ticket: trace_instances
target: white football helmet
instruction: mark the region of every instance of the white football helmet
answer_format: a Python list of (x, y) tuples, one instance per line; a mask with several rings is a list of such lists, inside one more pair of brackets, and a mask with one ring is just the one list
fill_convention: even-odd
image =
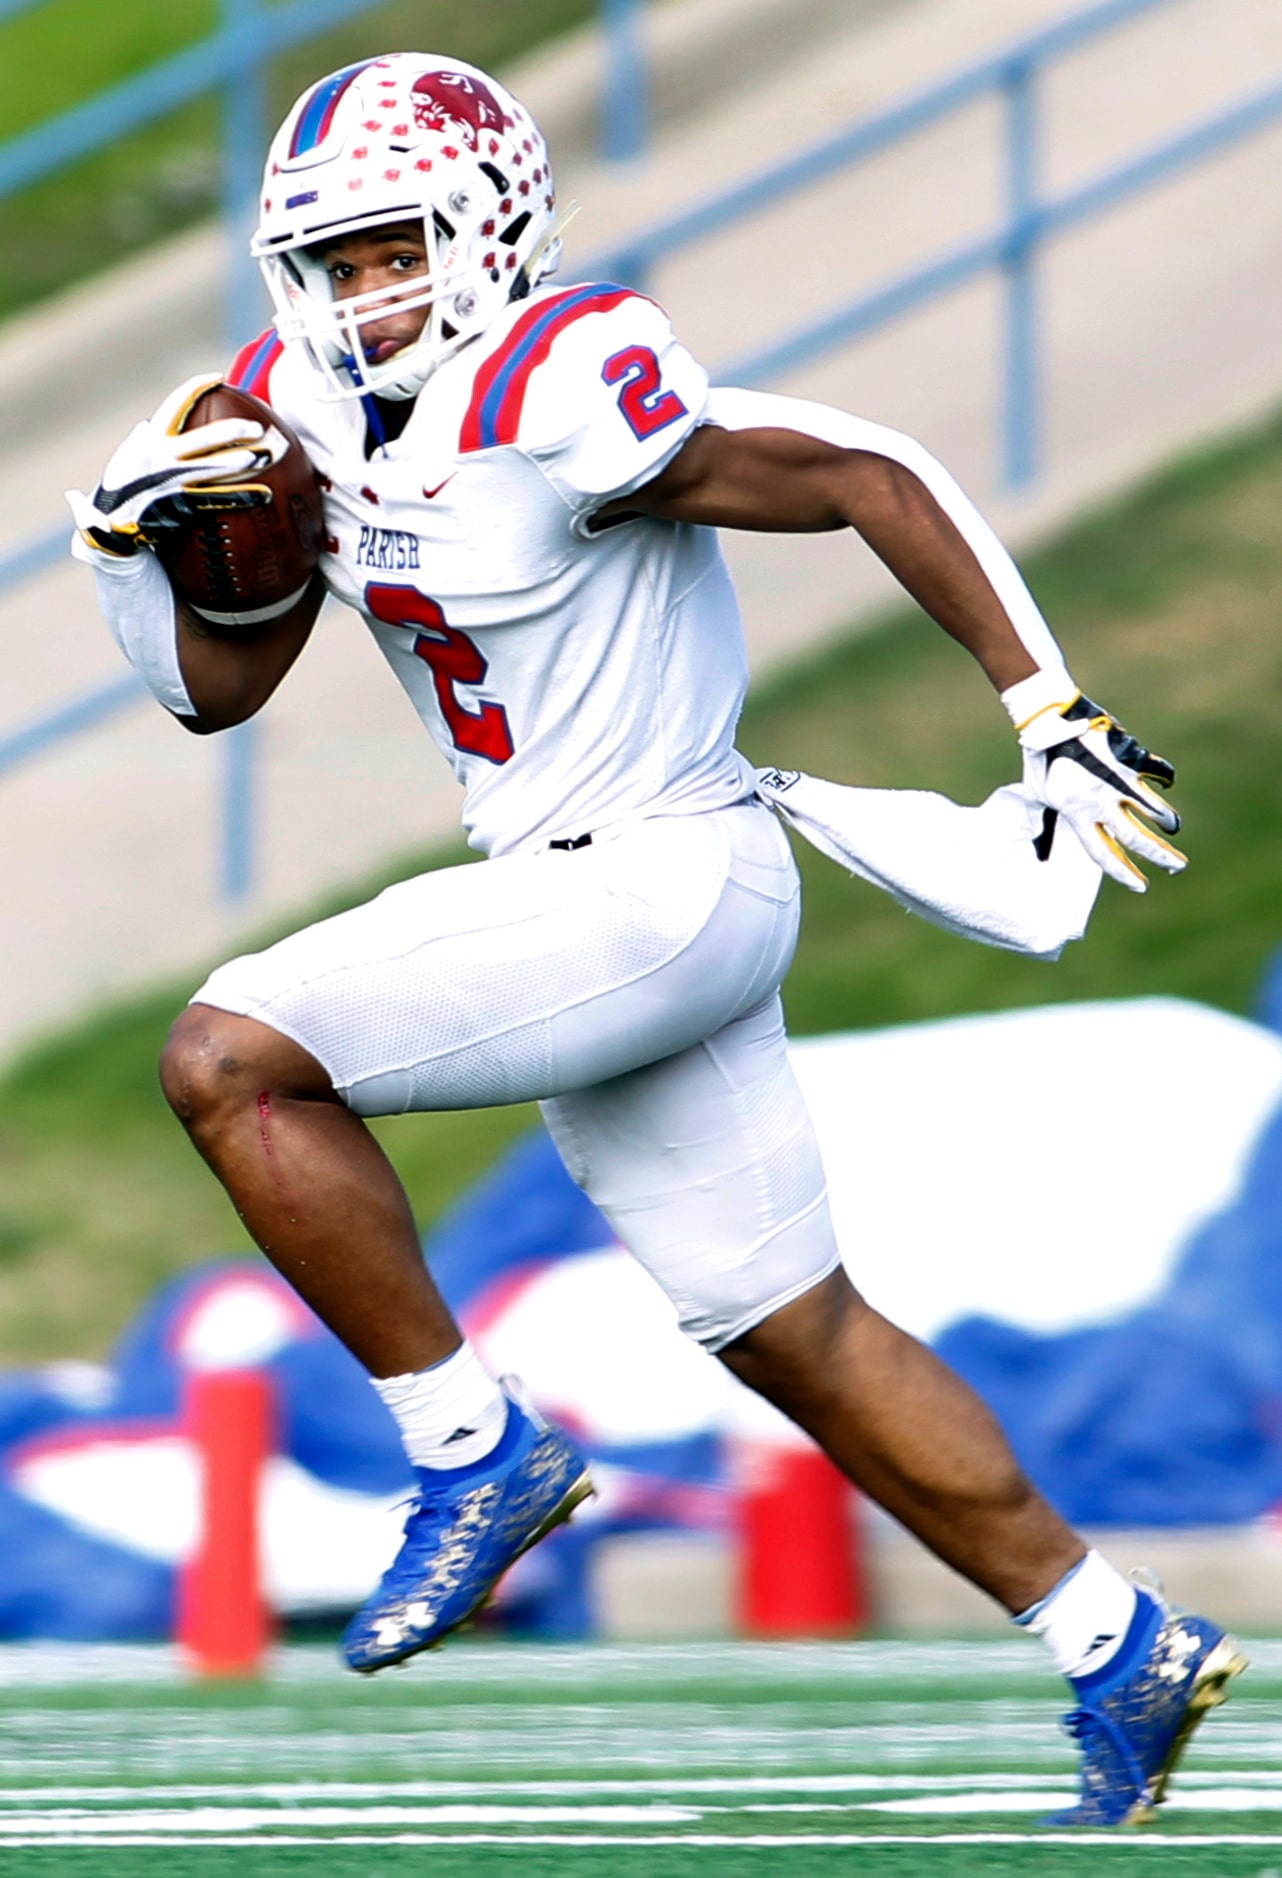
[[(284, 342), (303, 345), (330, 399), (376, 394), (397, 400), (414, 397), (440, 362), (485, 330), (502, 308), (553, 271), (561, 254), (554, 188), (544, 139), (518, 102), (495, 81), (472, 66), (429, 54), (398, 53), (350, 66), (309, 87), (290, 112), (271, 146), (265, 172), (260, 223), (252, 242), (276, 307), (276, 326)], [(426, 276), (345, 299), (337, 297), (314, 247), (335, 238), (404, 220), (422, 220), (430, 265)], [(382, 364), (369, 363), (361, 347), (360, 324), (390, 307), (429, 309), (421, 335)]]

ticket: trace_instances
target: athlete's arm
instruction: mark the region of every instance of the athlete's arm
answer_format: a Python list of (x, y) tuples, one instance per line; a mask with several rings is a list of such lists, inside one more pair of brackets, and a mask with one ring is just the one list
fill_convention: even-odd
[[(643, 513), (674, 521), (765, 532), (817, 532), (853, 527), (924, 610), (974, 656), (999, 692), (1051, 662), (1062, 663), (1048, 630), (1042, 625), (1045, 647), (1030, 648), (962, 530), (913, 465), (882, 450), (845, 446), (799, 430), (758, 427), (731, 430), (707, 423), (696, 430), (672, 462), (650, 484), (600, 513)], [(762, 400), (786, 408), (789, 400)]]
[(77, 528), (70, 552), (93, 570), (100, 607), (120, 648), (148, 690), (185, 727), (199, 734), (226, 729), (252, 716), (272, 694), (306, 643), (325, 592), (318, 574), (288, 612), (255, 627), (222, 627), (205, 621), (177, 596), (155, 552), (143, 541), (142, 524), (157, 504), (205, 483), (236, 479), (254, 468), (262, 428), (255, 420), (225, 419), (184, 431), (183, 424), (202, 395), (225, 382), (215, 373), (190, 378), (167, 397), (149, 419), (137, 424), (112, 454), (96, 493), (66, 492)]
[(1055, 815), (1063, 815), (1101, 869), (1137, 892), (1147, 884), (1131, 853), (1176, 873), (1185, 858), (1156, 832), (1176, 833), (1180, 819), (1154, 790), (1175, 780), (1172, 765), (1148, 750), (1079, 691), (1041, 614), (1007, 551), (942, 467), (912, 439), (824, 406), (728, 388), (711, 392), (699, 427), (656, 477), (601, 512), (604, 519), (639, 512), (688, 523), (765, 531), (806, 532), (853, 527), (925, 611), (974, 656), (998, 691), (1020, 737), (1026, 796), (1053, 812), (1042, 834), (1049, 841)]
[(256, 627), (229, 629), (205, 622), (178, 598), (157, 558), (149, 548), (133, 546), (130, 553), (109, 552), (82, 534), (73, 540), (72, 555), (93, 569), (100, 608), (120, 649), (152, 696), (188, 729), (200, 735), (228, 728), (252, 716), (270, 697), (305, 645), (325, 593), (319, 573), (287, 613)]
[(175, 713), (178, 722), (197, 735), (225, 730), (252, 717), (269, 699), (304, 648), (326, 592), (318, 572), (305, 592), (285, 614), (254, 628), (223, 629), (205, 622), (179, 599), (175, 600), (177, 657), (193, 713)]

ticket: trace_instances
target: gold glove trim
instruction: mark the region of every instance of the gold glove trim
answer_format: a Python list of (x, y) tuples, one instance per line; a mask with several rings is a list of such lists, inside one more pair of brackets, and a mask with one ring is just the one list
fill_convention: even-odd
[[(1054, 701), (1041, 707), (1027, 718), (1015, 725), (1016, 734), (1020, 735), (1039, 718), (1050, 712), (1063, 713), (1073, 705), (1083, 694), (1078, 689), (1069, 697)], [(1110, 720), (1104, 719), (1105, 724)], [(1095, 727), (1093, 723), (1090, 727)]]
[(200, 399), (210, 391), (226, 383), (221, 375), (215, 374), (203, 379), (195, 381), (186, 399), (173, 415), (167, 427), (167, 434), (176, 437), (181, 433), (188, 417)]
[(1187, 866), (1189, 857), (1171, 843), (1167, 841), (1146, 822), (1141, 820), (1131, 809), (1128, 804), (1122, 803), (1121, 812), (1133, 826), (1149, 840), (1183, 866)]
[(1100, 838), (1112, 853), (1134, 877), (1141, 885), (1141, 890), (1146, 891), (1149, 883), (1147, 877), (1116, 838), (1098, 821), (1095, 825)]

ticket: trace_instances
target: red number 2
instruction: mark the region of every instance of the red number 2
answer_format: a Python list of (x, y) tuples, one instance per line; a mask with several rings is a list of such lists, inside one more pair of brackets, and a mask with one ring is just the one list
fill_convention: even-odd
[(638, 439), (645, 439), (687, 413), (687, 408), (675, 392), (661, 389), (660, 369), (655, 353), (648, 347), (632, 345), (614, 354), (606, 362), (601, 373), (607, 384), (621, 384), (618, 403), (623, 414)]
[(501, 765), (515, 753), (506, 712), (500, 704), (482, 701), (478, 712), (464, 707), (453, 687), (457, 684), (473, 686), (483, 683), (489, 666), (478, 647), (463, 631), (447, 624), (437, 602), (410, 586), (369, 583), (365, 595), (365, 608), (377, 619), (392, 626), (420, 628), (413, 650), (432, 670), (436, 695), (456, 748)]

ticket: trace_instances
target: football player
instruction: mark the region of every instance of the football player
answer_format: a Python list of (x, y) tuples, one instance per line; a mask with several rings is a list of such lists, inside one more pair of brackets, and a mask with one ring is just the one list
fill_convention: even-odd
[(733, 742), (747, 676), (738, 613), (714, 530), (857, 531), (923, 608), (976, 658), (1013, 720), (1047, 841), (1058, 818), (1105, 872), (1142, 891), (1136, 857), (1175, 871), (1177, 818), (1153, 788), (1174, 774), (1082, 695), (1010, 558), (943, 470), (910, 439), (817, 405), (710, 385), (652, 300), (613, 283), (552, 284), (561, 227), (544, 139), (519, 103), (483, 72), (438, 56), (399, 53), (349, 66), (307, 89), (270, 147), (255, 247), (276, 304), (275, 328), (244, 349), (230, 374), (294, 427), (323, 481), (327, 543), (319, 574), (304, 595), (250, 630), (222, 631), (178, 603), (140, 525), (181, 491), (250, 470), (259, 429), (233, 420), (178, 434), (198, 387), (183, 387), (115, 453), (94, 496), (72, 495), (78, 538), (116, 637), (160, 702), (197, 733), (221, 730), (257, 712), (301, 651), (326, 592), (358, 610), (465, 788), (464, 827), (485, 864), (432, 872), (213, 973), (175, 1025), (161, 1067), (168, 1098), (264, 1252), (365, 1366), (399, 1426), (420, 1487), (398, 1557), (343, 1639), (349, 1665), (373, 1671), (435, 1644), (475, 1608), (504, 1569), (591, 1491), (575, 1444), (479, 1363), (432, 1284), (404, 1191), (363, 1118), (537, 1099), (568, 1168), (675, 1304), (685, 1331), (809, 1432), (852, 1480), (1046, 1643), (1075, 1688), (1085, 1781), (1070, 1824), (1114, 1824), (1148, 1815), (1191, 1728), (1243, 1661), (1212, 1622), (1175, 1614), (1088, 1549), (1022, 1474), (990, 1413), (961, 1380), (861, 1299), (842, 1268), (813, 1131), (788, 1064), (779, 989), (797, 939), (798, 881), (787, 838)]

